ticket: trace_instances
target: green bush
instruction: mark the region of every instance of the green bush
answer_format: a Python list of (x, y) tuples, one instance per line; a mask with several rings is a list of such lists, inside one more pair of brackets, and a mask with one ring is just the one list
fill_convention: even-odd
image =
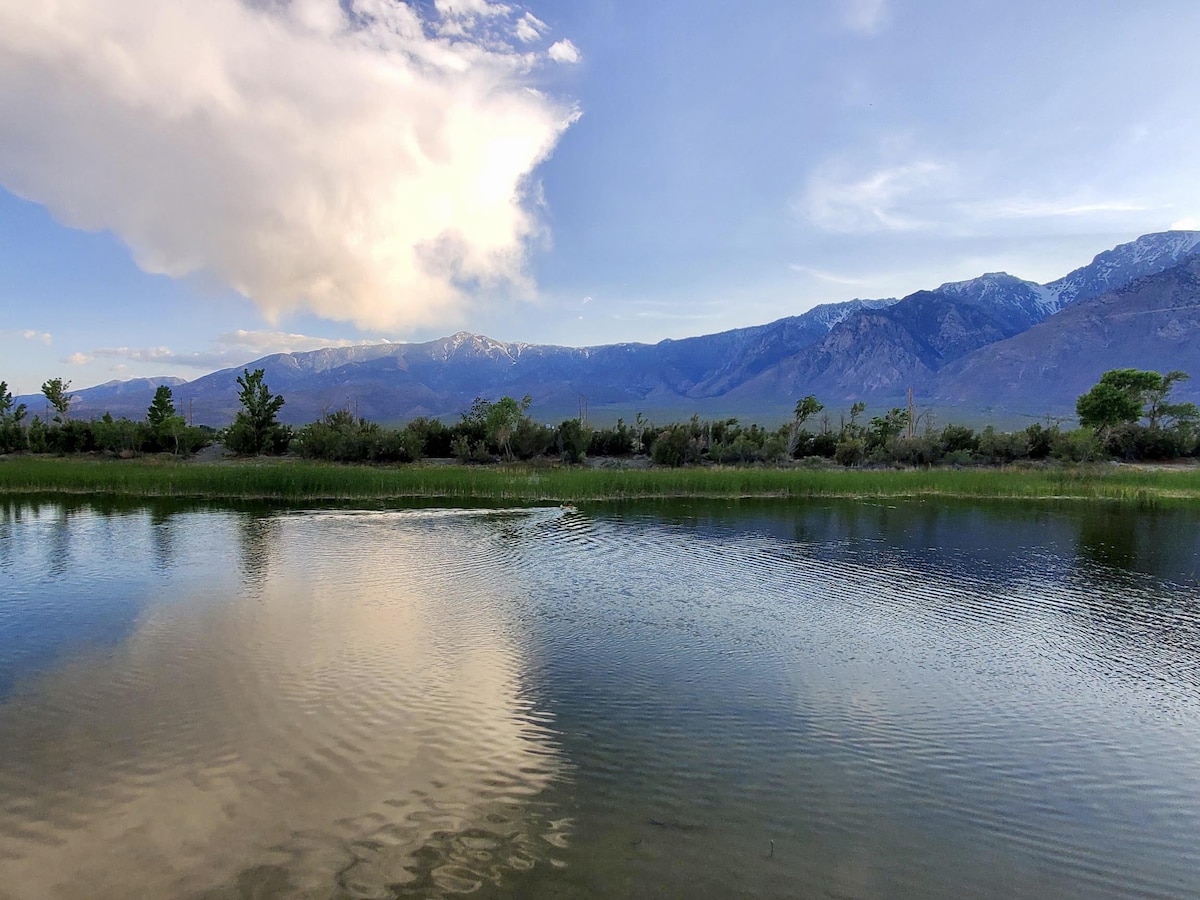
[(972, 428), (964, 426), (950, 424), (944, 427), (940, 435), (940, 441), (942, 453), (947, 455), (954, 454), (964, 451), (969, 454), (975, 453), (979, 446), (979, 440)]
[(555, 445), (563, 461), (572, 464), (582, 461), (590, 445), (591, 435), (578, 419), (567, 419), (562, 422), (556, 431), (555, 440)]
[(6, 454), (22, 452), (28, 449), (28, 442), (25, 429), (17, 422), (2, 422), (0, 426), (0, 454)]
[(1029, 457), (1027, 440), (1025, 432), (1009, 433), (997, 431), (994, 426), (988, 425), (980, 435), (976, 452), (979, 460), (992, 465), (1004, 465)]
[(446, 458), (454, 455), (452, 447), (454, 436), (452, 429), (439, 420), (425, 417), (418, 417), (407, 424), (404, 429), (412, 434), (421, 444), (420, 456), (431, 458)]
[(651, 457), (656, 464), (671, 467), (677, 467), (696, 462), (700, 459), (699, 447), (690, 427), (686, 425), (673, 425), (659, 432), (650, 449)]
[(847, 438), (838, 442), (835, 449), (834, 460), (842, 466), (853, 466), (860, 465), (866, 460), (866, 446), (865, 441), (859, 438)]
[(927, 467), (933, 465), (939, 461), (942, 455), (942, 448), (940, 443), (937, 439), (926, 436), (917, 436), (910, 438), (900, 438), (894, 442), (891, 455), (893, 461), (906, 465)]

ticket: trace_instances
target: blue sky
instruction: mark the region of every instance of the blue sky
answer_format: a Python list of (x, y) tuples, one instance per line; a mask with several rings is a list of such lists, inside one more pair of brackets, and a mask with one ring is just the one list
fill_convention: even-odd
[(871, 0), (493, 3), (488, 0), (210, 0), (64, 0), (56, 5), (0, 0), (0, 378), (21, 394), (58, 375), (79, 388), (119, 377), (199, 374), (277, 351), (363, 341), (424, 340), (465, 329), (503, 339), (576, 345), (682, 337), (770, 321), (828, 301), (893, 296), (998, 269), (1046, 282), (1139, 233), (1200, 226), (1200, 118), (1194, 114), (1200, 6), (1193, 1), (1067, 3)]

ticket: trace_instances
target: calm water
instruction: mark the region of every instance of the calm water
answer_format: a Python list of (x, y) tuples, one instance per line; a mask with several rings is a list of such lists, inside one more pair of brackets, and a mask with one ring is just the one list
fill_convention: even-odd
[(1200, 509), (1140, 513), (1099, 506), (820, 503), (640, 506), (629, 508), (365, 511), (66, 506), (0, 500), (0, 898), (162, 898), (587, 897), (1200, 897)]

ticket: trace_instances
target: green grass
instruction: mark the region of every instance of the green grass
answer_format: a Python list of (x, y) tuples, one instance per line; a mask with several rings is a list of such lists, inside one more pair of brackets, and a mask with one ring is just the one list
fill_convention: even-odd
[(559, 467), (414, 465), (393, 467), (348, 466), (283, 459), (200, 464), (152, 459), (126, 460), (27, 458), (0, 460), (0, 494), (75, 494), (226, 499), (301, 500), (360, 500), (439, 499), (526, 503), (668, 498), (960, 497), (965, 498), (1092, 499), (1148, 504), (1200, 501), (1200, 469), (1147, 469), (1119, 466), (984, 469), (882, 470), (842, 470), (731, 468), (661, 469), (596, 469)]

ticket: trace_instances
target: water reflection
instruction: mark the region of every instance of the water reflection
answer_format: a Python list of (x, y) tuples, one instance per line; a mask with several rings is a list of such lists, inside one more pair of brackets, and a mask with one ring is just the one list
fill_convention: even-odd
[(263, 589), (269, 578), (272, 558), (280, 540), (280, 520), (276, 514), (252, 511), (241, 514), (238, 520), (238, 550), (243, 582), (247, 589), (257, 592)]
[(170, 512), (159, 509), (150, 511), (149, 522), (155, 568), (164, 572), (169, 571), (172, 567), (177, 535), (174, 522), (175, 516)]
[[(479, 897), (1107, 897), (1200, 895), (1200, 618), (1195, 509), (1146, 512), (1087, 505), (826, 502), (641, 505), (587, 510), (314, 512), (255, 509), (66, 510), (69, 570), (54, 580), (44, 571), (46, 537), (64, 510), (31, 507), (4, 520), (17, 604), (0, 605), (0, 663), (26, 675), (0, 706), (0, 869), (0, 896), (423, 897), (468, 891)], [(56, 665), (37, 666), (5, 649), (16, 634), (36, 643), (55, 633)], [(95, 640), (105, 621), (118, 637)]]
[[(480, 604), (470, 571), (431, 571), (423, 564), (433, 544), (454, 559), (454, 528), (396, 527), (386, 516), (365, 528), (359, 517), (342, 515), (250, 517), (206, 514), (201, 522), (175, 522), (181, 536), (174, 552), (217, 576), (205, 586), (161, 584), (161, 598), (148, 603), (128, 639), (108, 654), (78, 656), (0, 706), (0, 851), (7, 895), (13, 898), (175, 896), (327, 896), (332, 883), (347, 896), (392, 895), (410, 882), (427, 895), (481, 884), (543, 860), (567, 825), (540, 812), (535, 798), (561, 770), (553, 734), (524, 693), (522, 647), (492, 601)], [(221, 579), (220, 561), (236, 547), (245, 567), (243, 580)], [(124, 523), (125, 538), (146, 532), (147, 521), (135, 517)]]
[[(539, 557), (542, 644), (563, 649), (545, 661), (544, 681), (564, 732), (564, 751), (580, 765), (574, 791), (591, 802), (576, 835), (590, 849), (566, 870), (522, 885), (521, 896), (588, 896), (588, 885), (603, 884), (623, 896), (1086, 897), (1191, 896), (1200, 891), (1200, 854), (1189, 836), (1200, 829), (1200, 594), (1179, 575), (1194, 557), (1196, 531), (1167, 528), (1196, 521), (1194, 512), (1164, 522), (1167, 553), (1137, 554), (1126, 561), (1155, 573), (1126, 569), (1120, 587), (1077, 552), (1081, 509), (832, 503), (796, 506), (744, 504), (627, 508), (564, 523), (555, 558)], [(599, 548), (604, 562), (589, 568), (585, 548)]]
[(840, 547), (859, 559), (872, 552), (878, 560), (893, 559), (951, 570), (962, 569), (961, 561), (970, 559), (974, 572), (1004, 578), (1021, 569), (1013, 559), (1032, 555), (1039, 565), (1045, 561), (1067, 563), (1077, 557), (1079, 572), (1096, 578), (1120, 572), (1145, 574), (1181, 584), (1200, 585), (1200, 509), (1184, 505), (1149, 511), (1116, 504), (1071, 502), (978, 502), (942, 500), (890, 501), (817, 501), (798, 503), (743, 501), (703, 503), (662, 502), (607, 506), (612, 514), (635, 521), (659, 521), (711, 535), (752, 532), (831, 555)]

